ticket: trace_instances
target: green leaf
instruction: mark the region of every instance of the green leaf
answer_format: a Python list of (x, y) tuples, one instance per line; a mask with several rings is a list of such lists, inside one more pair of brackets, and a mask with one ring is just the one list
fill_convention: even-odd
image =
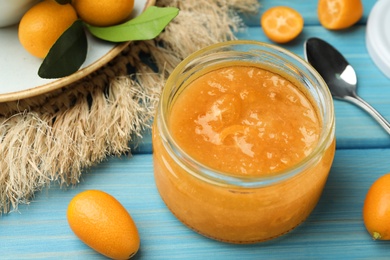
[(68, 76), (77, 71), (85, 61), (87, 53), (88, 45), (86, 34), (82, 20), (77, 20), (66, 30), (54, 44), (45, 58), (39, 69), (38, 74), (41, 78), (58, 78)]
[(88, 30), (95, 36), (99, 38), (107, 41), (116, 42), (121, 42), (139, 40), (149, 40), (157, 37), (168, 24), (174, 18), (178, 15), (179, 9), (172, 7), (160, 7), (152, 6), (144, 10), (146, 11), (134, 18), (125, 23), (113, 26), (103, 27), (96, 27), (91, 25), (87, 25)]
[(64, 5), (72, 2), (72, 0), (54, 0), (59, 4)]

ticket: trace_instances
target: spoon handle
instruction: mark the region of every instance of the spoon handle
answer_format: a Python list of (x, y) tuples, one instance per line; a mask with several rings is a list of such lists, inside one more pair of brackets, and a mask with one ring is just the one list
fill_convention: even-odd
[(345, 99), (346, 100), (360, 107), (370, 114), (383, 128), (389, 135), (390, 133), (390, 124), (378, 111), (365, 101), (361, 98), (359, 96), (355, 95), (356, 96), (348, 96), (344, 97)]

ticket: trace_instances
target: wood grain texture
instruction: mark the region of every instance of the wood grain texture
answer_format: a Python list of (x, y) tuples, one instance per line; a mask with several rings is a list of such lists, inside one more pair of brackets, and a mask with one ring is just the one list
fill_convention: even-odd
[(64, 259), (104, 259), (77, 239), (68, 226), (66, 218), (66, 208), (72, 197), (85, 189), (101, 189), (115, 196), (132, 215), (139, 229), (141, 240), (141, 250), (135, 259), (197, 259), (201, 258), (212, 259), (259, 259), (265, 257), (269, 259), (297, 257), (296, 259), (312, 258), (333, 259), (341, 257), (350, 258), (388, 257), (389, 244), (385, 242), (373, 241), (366, 231), (362, 221), (361, 210), (366, 192), (373, 181), (385, 172), (390, 172), (390, 166), (387, 162), (390, 155), (390, 150), (382, 149), (355, 150), (338, 150), (326, 187), (319, 203), (307, 221), (291, 233), (277, 240), (261, 244), (251, 245), (231, 245), (214, 241), (197, 234), (184, 226), (172, 215), (161, 200), (154, 184), (151, 154), (136, 155), (132, 157), (112, 158), (85, 173), (83, 181), (76, 187), (68, 187), (67, 191), (53, 184), (51, 188), (38, 193), (33, 203), (21, 206), (19, 211), (0, 217), (0, 247), (1, 259), (51, 258)]
[[(72, 197), (85, 189), (101, 189), (115, 196), (132, 215), (139, 229), (141, 240), (141, 249), (134, 259), (269, 259), (388, 259), (390, 246), (387, 242), (373, 241), (366, 232), (362, 219), (362, 208), (365, 195), (369, 187), (377, 177), (390, 171), (390, 137), (367, 114), (351, 104), (335, 100), (336, 120), (337, 152), (324, 192), (319, 203), (306, 222), (291, 233), (273, 241), (254, 245), (232, 245), (213, 241), (195, 233), (184, 226), (172, 215), (161, 200), (154, 183), (150, 132), (146, 133), (143, 139), (133, 141), (133, 157), (111, 158), (91, 169), (83, 175), (83, 180), (75, 187), (60, 187), (54, 183), (50, 188), (36, 194), (34, 201), (29, 205), (20, 206), (19, 211), (0, 217), (0, 259), (105, 259), (77, 239), (68, 226), (66, 218), (66, 208)], [(312, 36), (324, 38), (333, 44), (341, 51), (357, 70), (359, 82), (358, 93), (381, 112), (390, 120), (390, 82), (375, 66), (368, 55), (365, 46), (365, 22), (370, 9), (376, 1), (364, 0), (365, 14), (360, 24), (342, 32), (327, 31), (316, 22), (316, 1), (291, 1), (287, 4), (303, 13), (306, 21), (304, 31), (297, 40), (282, 46), (303, 57), (303, 41)], [(256, 40), (268, 42), (257, 22), (261, 12), (274, 5), (286, 5), (286, 1), (278, 0), (261, 0), (262, 8), (259, 14), (244, 18), (250, 26), (247, 30), (237, 34), (239, 38)]]

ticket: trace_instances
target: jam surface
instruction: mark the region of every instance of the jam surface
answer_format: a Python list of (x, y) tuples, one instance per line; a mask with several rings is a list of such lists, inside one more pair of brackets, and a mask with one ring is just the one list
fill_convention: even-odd
[(210, 71), (191, 82), (173, 105), (169, 122), (169, 127), (173, 137), (179, 146), (189, 155), (199, 162), (214, 169), (235, 175), (242, 175), (259, 176), (265, 174), (270, 174), (287, 169), (303, 160), (317, 144), (321, 128), (321, 123), (317, 116), (316, 109), (306, 95), (292, 82), (277, 74), (259, 67), (251, 66), (231, 66)]

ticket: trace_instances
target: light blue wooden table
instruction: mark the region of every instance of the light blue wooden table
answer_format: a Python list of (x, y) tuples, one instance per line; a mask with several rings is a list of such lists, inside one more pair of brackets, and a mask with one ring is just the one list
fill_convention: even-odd
[[(390, 242), (373, 241), (366, 232), (362, 219), (362, 207), (365, 195), (372, 182), (380, 176), (390, 171), (390, 137), (367, 114), (351, 104), (335, 100), (336, 120), (337, 151), (329, 178), (320, 202), (306, 222), (291, 233), (275, 241), (253, 245), (233, 245), (217, 242), (203, 237), (193, 232), (184, 226), (170, 213), (161, 200), (154, 185), (150, 137), (147, 133), (133, 157), (111, 158), (86, 172), (81, 183), (77, 187), (61, 189), (55, 184), (36, 195), (34, 201), (29, 205), (20, 206), (19, 211), (0, 217), (0, 259), (28, 259), (32, 258), (73, 259), (105, 259), (77, 239), (68, 226), (66, 218), (67, 205), (73, 196), (86, 189), (101, 189), (115, 196), (132, 215), (139, 229), (142, 247), (134, 259), (306, 259), (344, 259), (358, 258), (377, 259), (390, 257)], [(259, 18), (262, 12), (271, 6), (288, 5), (302, 13), (305, 19), (305, 28), (299, 38), (284, 47), (303, 57), (303, 41), (312, 36), (325, 38), (339, 49), (357, 70), (359, 83), (358, 94), (375, 107), (388, 119), (390, 119), (390, 80), (381, 73), (370, 59), (365, 46), (365, 24), (369, 13), (376, 0), (364, 0), (364, 17), (357, 25), (350, 29), (339, 32), (328, 31), (319, 25), (316, 14), (316, 0), (293, 1), (271, 0), (261, 0), (262, 8), (257, 16), (246, 17), (245, 21), (249, 27), (246, 31), (238, 34), (239, 38), (256, 40), (268, 42), (259, 26)]]

